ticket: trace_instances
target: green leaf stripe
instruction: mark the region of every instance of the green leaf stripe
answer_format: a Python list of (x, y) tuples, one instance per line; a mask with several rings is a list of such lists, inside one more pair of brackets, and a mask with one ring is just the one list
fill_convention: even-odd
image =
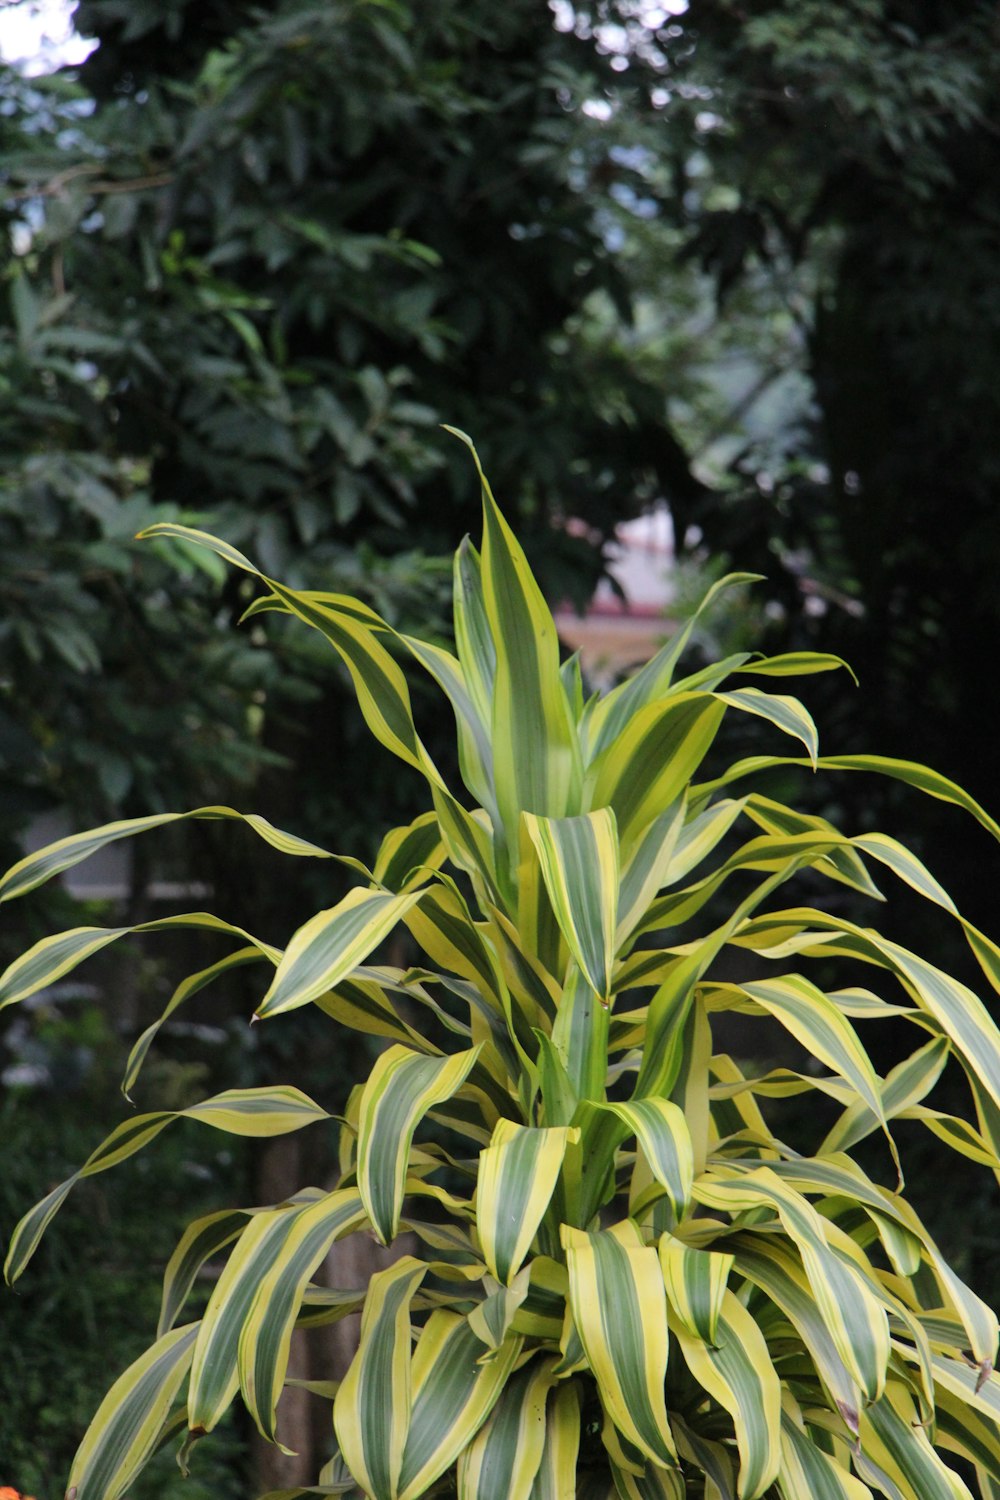
[(360, 1226), (367, 1217), (356, 1189), (343, 1189), (302, 1208), (288, 1220), (281, 1250), (259, 1282), (238, 1343), (238, 1367), (244, 1400), (263, 1437), (275, 1442), (275, 1416), (286, 1373), (293, 1330), (308, 1281), (335, 1241)]
[(614, 815), (609, 807), (595, 812), (564, 818), (545, 818), (525, 812), (524, 822), (539, 859), (545, 884), (557, 922), (575, 960), (602, 1001), (608, 1003), (615, 948), (619, 878), (618, 836)]
[(498, 1121), (489, 1147), (481, 1153), (477, 1190), (477, 1225), (483, 1256), (493, 1275), (505, 1286), (520, 1268), (546, 1211), (559, 1176), (568, 1142), (579, 1140), (580, 1130), (563, 1127), (533, 1128), (504, 1119)]
[(277, 828), (258, 814), (243, 814), (226, 806), (212, 805), (181, 813), (166, 813), (116, 821), (82, 833), (70, 835), (29, 854), (12, 866), (0, 880), (0, 902), (23, 895), (86, 859), (107, 845), (173, 822), (195, 819), (210, 820), (230, 819), (244, 822), (265, 841), (284, 854), (318, 858), (336, 858), (330, 852)]
[(263, 1019), (307, 1004), (335, 986), (350, 974), (392, 930), (412, 906), (422, 898), (420, 892), (397, 896), (378, 891), (354, 889), (334, 907), (318, 913), (294, 934), (279, 964), (272, 983), (257, 1009), (257, 1019)]
[(422, 1057), (397, 1044), (378, 1057), (361, 1096), (359, 1110), (357, 1162), (358, 1185), (366, 1209), (378, 1236), (387, 1245), (397, 1233), (404, 1195), (410, 1149), (417, 1124), (430, 1109), (450, 1098), (463, 1085), (479, 1055), (480, 1046), (442, 1059)]
[(119, 1500), (157, 1446), (190, 1366), (199, 1324), (193, 1323), (164, 1334), (117, 1379), (100, 1405), (74, 1457), (67, 1488), (76, 1500)]
[(664, 1284), (655, 1249), (642, 1246), (639, 1236), (623, 1235), (627, 1244), (610, 1231), (582, 1232), (563, 1225), (562, 1236), (569, 1271), (571, 1312), (605, 1406), (619, 1431), (651, 1460), (669, 1468), (677, 1459), (666, 1413), (664, 1392), (668, 1347), (667, 1318)]
[(780, 1434), (781, 1387), (763, 1336), (754, 1319), (733, 1293), (726, 1291), (718, 1323), (718, 1343), (716, 1347), (691, 1336), (679, 1319), (671, 1318), (671, 1325), (685, 1360), (696, 1380), (732, 1417), (740, 1462), (738, 1493), (742, 1500), (757, 1500), (776, 1479), (781, 1459)]

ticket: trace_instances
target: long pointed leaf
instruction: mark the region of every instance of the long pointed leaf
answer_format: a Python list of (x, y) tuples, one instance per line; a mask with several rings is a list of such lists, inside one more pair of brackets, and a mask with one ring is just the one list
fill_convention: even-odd
[(359, 1114), (357, 1172), (359, 1190), (372, 1223), (383, 1244), (389, 1244), (397, 1232), (403, 1202), (410, 1149), (417, 1124), (435, 1105), (451, 1098), (464, 1083), (479, 1056), (479, 1047), (442, 1059), (422, 1057), (399, 1045), (391, 1047), (378, 1058), (361, 1095)]

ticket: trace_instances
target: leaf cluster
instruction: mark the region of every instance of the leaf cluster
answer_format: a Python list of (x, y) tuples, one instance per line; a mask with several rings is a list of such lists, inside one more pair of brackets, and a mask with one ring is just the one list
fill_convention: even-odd
[[(358, 881), (343, 899), (302, 922), (282, 950), (206, 912), (146, 923), (211, 930), (232, 940), (228, 955), (180, 983), (164, 1016), (242, 964), (263, 964), (270, 980), (255, 1013), (262, 1021), (307, 1005), (387, 1044), (338, 1121), (341, 1178), (334, 1189), (303, 1187), (278, 1204), (215, 1211), (188, 1227), (166, 1269), (157, 1341), (113, 1386), (82, 1442), (70, 1478), (80, 1500), (115, 1500), (159, 1445), (186, 1427), (181, 1462), (240, 1396), (264, 1437), (277, 1443), (292, 1331), (362, 1310), (360, 1347), (342, 1383), (310, 1386), (331, 1407), (339, 1450), (306, 1495), (360, 1491), (379, 1500), (411, 1500), (454, 1484), (463, 1500), (539, 1500), (569, 1494), (795, 1500), (806, 1494), (954, 1500), (1000, 1483), (1000, 1381), (994, 1374), (998, 1318), (951, 1268), (904, 1193), (892, 1122), (912, 1120), (962, 1155), (1000, 1172), (1000, 1036), (979, 996), (918, 953), (802, 894), (817, 884), (880, 899), (873, 872), (905, 884), (956, 923), (987, 985), (1000, 989), (1000, 947), (960, 915), (936, 879), (901, 843), (879, 832), (851, 836), (756, 789), (776, 766), (877, 772), (962, 808), (998, 837), (998, 825), (955, 784), (915, 763), (876, 756), (820, 756), (812, 717), (776, 681), (844, 666), (832, 655), (732, 656), (684, 678), (675, 672), (693, 620), (642, 669), (604, 696), (586, 698), (576, 662), (561, 663), (552, 614), (484, 479), (482, 547), (460, 546), (454, 568), (456, 653), (397, 630), (357, 598), (282, 584), (230, 543), (168, 522), (150, 532), (200, 545), (265, 586), (248, 613), (290, 615), (326, 639), (350, 674), (364, 720), (377, 742), (425, 778), (431, 809), (385, 837), (373, 865), (337, 855)], [(183, 1117), (251, 1139), (333, 1122), (327, 1109), (293, 1086), (233, 1089), (185, 1108), (133, 1115), (17, 1225), (7, 1257), (7, 1277), (18, 1277), (73, 1184), (124, 1161)], [(0, 978), (0, 1004), (21, 1001), (133, 929), (89, 927), (40, 940)], [(364, 1294), (325, 1288), (314, 1278), (333, 1242), (364, 1226), (386, 1245), (406, 1230), (421, 1249), (377, 1274)], [(397, 650), (410, 654), (438, 686), (455, 717), (463, 795), (457, 796), (418, 734)], [(0, 882), (2, 900), (25, 894), (101, 847), (168, 820), (164, 817), (115, 823), (26, 856)], [(725, 1016), (769, 1018), (811, 1057), (811, 1067), (752, 1073), (716, 1044)], [(749, 716), (800, 742), (802, 753), (709, 764), (724, 716)], [(833, 1101), (832, 1124), (818, 1145), (786, 1142), (767, 1121), (770, 1100), (799, 1095)], [(880, 1077), (859, 1037), (859, 1026), (889, 1016), (918, 1029), (917, 1050)], [(925, 1102), (949, 1057), (966, 1077), (971, 1117), (949, 1114)], [(290, 856), (331, 859), (328, 850), (244, 815), (258, 837)], [(229, 1251), (201, 1319), (180, 1322), (201, 1266)], [(887, 1184), (858, 1166), (851, 1148), (881, 1133), (894, 1169)], [(379, 944), (402, 924), (421, 953), (407, 969), (377, 961)], [(132, 1087), (161, 1022), (132, 1049), (125, 1086)], [(216, 821), (244, 816), (222, 806), (186, 815)]]

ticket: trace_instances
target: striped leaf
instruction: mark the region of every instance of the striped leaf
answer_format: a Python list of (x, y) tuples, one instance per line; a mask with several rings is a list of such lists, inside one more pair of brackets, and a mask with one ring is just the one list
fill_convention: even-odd
[(457, 550), (454, 559), (453, 576), (454, 627), (457, 652), (463, 671), (467, 691), (477, 714), (484, 725), (490, 725), (497, 654), (485, 605), (480, 554), (466, 537)]
[(781, 1416), (781, 1458), (778, 1476), (778, 1485), (784, 1500), (857, 1500), (872, 1500), (872, 1491), (814, 1443), (809, 1435), (794, 1399), (786, 1391)]
[(684, 824), (687, 800), (682, 796), (637, 834), (626, 855), (624, 850), (618, 899), (618, 922), (614, 940), (616, 949), (620, 949), (643, 918), (653, 898), (665, 884)]
[(579, 1140), (580, 1130), (562, 1127), (540, 1128), (521, 1126), (504, 1118), (498, 1122), (489, 1147), (481, 1153), (477, 1190), (477, 1227), (483, 1256), (493, 1276), (506, 1285), (520, 1268), (547, 1209), (561, 1171), (568, 1142)]
[(591, 760), (615, 740), (637, 711), (665, 697), (671, 688), (674, 670), (689, 642), (698, 619), (722, 592), (731, 587), (761, 580), (762, 574), (734, 573), (717, 580), (708, 590), (697, 608), (670, 640), (637, 672), (602, 697), (595, 705), (588, 731)]
[(659, 1239), (658, 1252), (669, 1304), (676, 1318), (690, 1335), (714, 1346), (717, 1342), (718, 1323), (734, 1258), (733, 1254), (695, 1249), (666, 1232)]
[(551, 1034), (551, 1044), (575, 1097), (599, 1102), (604, 1097), (607, 1081), (609, 1024), (609, 1007), (602, 1002), (594, 987), (574, 962), (569, 968)]
[(192, 819), (217, 820), (229, 819), (244, 822), (266, 842), (285, 854), (318, 858), (335, 858), (330, 852), (275, 827), (258, 814), (247, 815), (222, 805), (202, 807), (188, 812), (155, 814), (113, 822), (82, 833), (70, 835), (29, 854), (12, 866), (0, 880), (0, 902), (23, 895), (88, 858), (110, 844), (171, 823)]
[(334, 907), (316, 914), (293, 935), (279, 964), (272, 983), (256, 1011), (257, 1019), (264, 1019), (306, 1004), (333, 988), (351, 973), (393, 929), (411, 907), (422, 898), (419, 892), (397, 896), (378, 891), (354, 889)]
[(842, 1359), (798, 1259), (787, 1245), (774, 1236), (740, 1236), (733, 1237), (737, 1271), (761, 1289), (781, 1311), (798, 1334), (828, 1392), (834, 1407), (852, 1433), (857, 1434), (860, 1420), (861, 1394), (857, 1382)]
[(56, 1212), (77, 1181), (112, 1168), (140, 1150), (177, 1119), (193, 1118), (232, 1135), (264, 1137), (285, 1134), (330, 1116), (299, 1090), (290, 1087), (230, 1090), (181, 1111), (162, 1111), (136, 1116), (115, 1128), (77, 1172), (53, 1190), (20, 1220), (11, 1237), (4, 1268), (5, 1279), (11, 1284), (21, 1275)]
[(793, 651), (765, 658), (760, 658), (739, 669), (742, 675), (775, 676), (794, 676), (809, 675), (844, 668), (857, 684), (857, 679), (850, 665), (840, 657), (832, 654), (807, 651)]
[(289, 1220), (280, 1250), (259, 1281), (250, 1309), (239, 1335), (237, 1357), (240, 1385), (245, 1403), (263, 1437), (275, 1443), (275, 1422), (277, 1403), (285, 1381), (293, 1329), (310, 1278), (336, 1240), (358, 1228), (366, 1218), (357, 1190), (343, 1189), (302, 1208)]
[(400, 1473), (411, 1420), (412, 1400), (410, 1302), (428, 1267), (406, 1256), (391, 1267), (372, 1276), (362, 1316), (360, 1344), (334, 1401), (334, 1424), (341, 1453), (359, 1485), (372, 1500), (397, 1500), (400, 1490)]
[(398, 893), (410, 886), (422, 885), (440, 865), (446, 855), (436, 815), (429, 811), (420, 815), (407, 825), (392, 829), (382, 840), (372, 873), (376, 882), (388, 891)]
[(891, 1382), (880, 1400), (862, 1412), (861, 1427), (861, 1453), (899, 1486), (907, 1500), (974, 1500), (965, 1485), (936, 1452), (921, 1425), (910, 1394), (901, 1383)]
[(724, 705), (706, 693), (681, 694), (649, 705), (629, 720), (619, 736), (602, 751), (587, 772), (585, 795), (591, 807), (609, 807), (614, 811), (622, 847), (679, 798), (710, 747), (726, 710)]
[(732, 1418), (740, 1462), (738, 1493), (742, 1500), (757, 1500), (777, 1478), (781, 1460), (781, 1388), (764, 1339), (754, 1319), (733, 1293), (726, 1291), (718, 1322), (716, 1347), (692, 1336), (678, 1319), (671, 1316), (671, 1325), (686, 1363), (696, 1381)]
[(554, 1359), (535, 1361), (513, 1375), (502, 1391), (490, 1416), (471, 1443), (459, 1454), (457, 1466), (457, 1500), (530, 1500), (546, 1442), (546, 1399), (555, 1379), (553, 1373)]
[(684, 1475), (679, 1467), (665, 1468), (648, 1462), (638, 1474), (612, 1461), (612, 1473), (619, 1500), (686, 1500), (688, 1490)]
[[(195, 974), (189, 976), (177, 986), (159, 1018), (146, 1028), (133, 1046), (129, 1054), (121, 1087), (126, 1098), (131, 1100), (131, 1094), (150, 1048), (163, 1026), (182, 1004), (222, 975), (234, 969), (270, 956), (254, 945), (238, 950)], [(278, 956), (275, 950), (274, 962)]]
[(846, 1080), (871, 1112), (888, 1136), (888, 1127), (883, 1108), (879, 1082), (871, 1062), (849, 1022), (827, 996), (802, 975), (793, 974), (745, 984), (740, 988), (770, 1014), (811, 1054)]
[(478, 1047), (441, 1059), (421, 1057), (401, 1045), (392, 1046), (378, 1058), (361, 1095), (359, 1110), (357, 1169), (359, 1191), (374, 1229), (384, 1244), (390, 1243), (397, 1233), (403, 1201), (410, 1149), (416, 1126), (430, 1109), (455, 1095), (468, 1076), (480, 1053)]
[(898, 780), (930, 796), (959, 807), (967, 812), (1000, 842), (1000, 825), (963, 789), (943, 775), (921, 764), (896, 758), (869, 754), (821, 756), (816, 763), (801, 758), (764, 756), (750, 757), (735, 763), (718, 779), (699, 788), (699, 792), (704, 796), (762, 770), (770, 770), (785, 766), (809, 766), (814, 769), (870, 772)]
[(349, 671), (363, 717), (374, 737), (394, 754), (423, 773), (433, 786), (443, 786), (440, 776), (414, 728), (411, 704), (405, 676), (380, 638), (392, 632), (376, 612), (356, 599), (327, 593), (292, 590), (261, 573), (245, 556), (208, 534), (172, 523), (157, 523), (139, 536), (174, 536), (204, 547), (260, 579), (272, 594), (245, 612), (245, 617), (265, 608), (279, 607), (320, 632), (335, 649)]
[(811, 762), (815, 767), (818, 755), (818, 736), (815, 724), (810, 714), (797, 699), (783, 695), (769, 694), (755, 688), (745, 688), (715, 695), (727, 706), (763, 718), (785, 733), (800, 740), (806, 748)]
[[(610, 1103), (604, 1107), (621, 1121), (635, 1137), (650, 1172), (667, 1200), (675, 1223), (684, 1217), (691, 1204), (691, 1194), (694, 1172), (694, 1152), (689, 1129), (682, 1108), (666, 1099), (649, 1097), (622, 1104)], [(630, 1205), (630, 1212), (639, 1217), (645, 1205)]]
[(579, 1390), (574, 1382), (562, 1382), (550, 1394), (546, 1411), (543, 1451), (532, 1489), (530, 1500), (577, 1500), (577, 1463), (580, 1445), (581, 1426)]
[(220, 1275), (207, 1304), (195, 1348), (188, 1399), (189, 1443), (214, 1429), (231, 1404), (239, 1388), (237, 1357), (239, 1338), (261, 1280), (279, 1254), (298, 1207), (289, 1205), (255, 1214), (250, 1219)]
[(105, 1396), (74, 1458), (68, 1482), (68, 1492), (77, 1500), (119, 1500), (159, 1444), (161, 1436), (190, 1367), (198, 1326), (197, 1322), (165, 1333), (118, 1378)]
[(435, 680), (450, 702), (456, 722), (459, 766), (463, 782), (477, 803), (486, 808), (494, 822), (499, 820), (494, 791), (493, 749), (489, 735), (490, 713), (481, 716), (468, 684), (460, 661), (443, 647), (410, 636), (400, 636), (414, 657)]
[(885, 1311), (854, 1270), (829, 1248), (822, 1218), (801, 1194), (789, 1188), (769, 1167), (760, 1167), (733, 1181), (701, 1179), (695, 1183), (694, 1197), (707, 1206), (735, 1212), (772, 1207), (799, 1251), (812, 1292), (840, 1356), (865, 1395), (874, 1401), (883, 1390), (889, 1355), (889, 1336)]
[(490, 720), (496, 800), (509, 848), (516, 859), (518, 823), (522, 810), (557, 817), (577, 811), (581, 776), (580, 753), (571, 710), (559, 668), (559, 645), (552, 614), (529, 568), (524, 552), (497, 506), (473, 450), (482, 485), (484, 526), (481, 571), (484, 608), (496, 655)]
[[(498, 1284), (491, 1276), (483, 1278), (483, 1284), (488, 1294), (468, 1315), (469, 1326), (490, 1351), (499, 1348), (505, 1341), (513, 1328), (530, 1289), (531, 1267), (526, 1265), (518, 1274), (512, 1277), (509, 1285)], [(519, 1321), (518, 1332), (524, 1331)]]
[(666, 1412), (664, 1391), (668, 1348), (667, 1316), (664, 1283), (655, 1249), (644, 1247), (638, 1235), (623, 1232), (621, 1238), (611, 1231), (586, 1233), (563, 1225), (562, 1236), (569, 1271), (570, 1301), (573, 1318), (604, 1404), (619, 1431), (649, 1459), (667, 1468), (676, 1464), (677, 1456)]
[(553, 818), (524, 813), (524, 823), (536, 851), (555, 918), (577, 964), (604, 1003), (608, 1003), (615, 948), (619, 878), (618, 840), (614, 814), (608, 807), (598, 811), (571, 817)]
[(432, 1312), (417, 1343), (412, 1366), (412, 1411), (400, 1477), (399, 1500), (417, 1500), (451, 1465), (479, 1431), (508, 1380), (520, 1354), (523, 1340), (511, 1336), (486, 1362), (482, 1360), (483, 1346), (464, 1317), (445, 1310)]
[[(936, 1083), (942, 1071), (950, 1050), (947, 1037), (936, 1037), (890, 1071), (881, 1088), (883, 1114), (888, 1120), (902, 1114), (906, 1118), (911, 1107), (919, 1103)], [(839, 1151), (845, 1151), (876, 1129), (879, 1122), (867, 1105), (860, 1099), (850, 1104), (824, 1139), (816, 1154), (821, 1156)]]
[(161, 1337), (172, 1328), (198, 1274), (207, 1261), (238, 1236), (244, 1229), (248, 1215), (246, 1210), (221, 1210), (198, 1219), (186, 1228), (167, 1265), (164, 1276), (157, 1336)]
[(208, 913), (195, 912), (179, 914), (125, 927), (103, 928), (88, 926), (71, 929), (40, 940), (11, 963), (0, 978), (0, 1009), (24, 1000), (62, 979), (84, 961), (120, 938), (138, 933), (161, 931), (177, 928), (211, 931), (237, 937), (249, 943), (264, 956), (276, 964), (281, 952), (262, 943), (247, 932)]

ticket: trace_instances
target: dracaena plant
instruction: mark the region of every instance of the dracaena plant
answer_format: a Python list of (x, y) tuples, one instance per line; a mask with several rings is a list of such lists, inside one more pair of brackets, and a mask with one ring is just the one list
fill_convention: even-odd
[[(174, 1435), (187, 1451), (241, 1397), (264, 1437), (278, 1443), (291, 1331), (362, 1309), (360, 1345), (342, 1384), (314, 1387), (331, 1405), (337, 1452), (305, 1495), (359, 1491), (373, 1500), (410, 1500), (443, 1489), (469, 1500), (807, 1499), (947, 1500), (1000, 1493), (1000, 1382), (993, 1373), (997, 1317), (955, 1274), (902, 1192), (892, 1122), (915, 1119), (957, 1152), (1000, 1170), (1000, 1038), (980, 997), (928, 960), (796, 893), (799, 872), (877, 898), (876, 878), (907, 883), (961, 926), (988, 986), (1000, 989), (1000, 949), (964, 919), (915, 855), (884, 833), (850, 834), (753, 789), (762, 772), (788, 765), (880, 772), (961, 807), (999, 837), (998, 825), (953, 783), (913, 763), (868, 756), (819, 757), (813, 721), (797, 699), (754, 685), (843, 666), (830, 655), (736, 656), (677, 681), (691, 622), (643, 668), (603, 696), (585, 698), (577, 663), (561, 661), (552, 615), (484, 480), (482, 550), (461, 546), (454, 568), (455, 652), (396, 632), (357, 599), (284, 587), (223, 541), (170, 524), (149, 533), (207, 547), (264, 585), (249, 613), (283, 610), (324, 635), (349, 671), (374, 738), (427, 780), (429, 811), (386, 835), (372, 869), (348, 859), (357, 884), (341, 902), (308, 918), (281, 951), (215, 915), (170, 916), (142, 927), (198, 926), (231, 941), (227, 955), (180, 983), (162, 1018), (136, 1042), (124, 1085), (131, 1091), (160, 1024), (194, 993), (248, 962), (263, 967), (259, 1019), (315, 1004), (331, 1021), (388, 1043), (338, 1119), (290, 1085), (227, 1091), (179, 1113), (223, 1131), (265, 1137), (307, 1126), (339, 1132), (341, 1176), (335, 1188), (291, 1184), (284, 1202), (217, 1212), (191, 1225), (167, 1266), (156, 1342), (113, 1386), (83, 1440), (69, 1480), (76, 1500), (115, 1500), (161, 1442)], [(716, 1046), (722, 1016), (732, 1011), (774, 1020), (815, 1060), (816, 1076), (782, 1068), (758, 1076)], [(40, 941), (2, 976), (3, 1004), (26, 998), (131, 929), (82, 928)], [(455, 714), (463, 790), (448, 786), (416, 731), (400, 654), (431, 675)], [(334, 1240), (363, 1227), (388, 1246), (404, 1230), (418, 1246), (354, 1294), (313, 1281)], [(2, 897), (20, 896), (104, 845), (170, 821), (160, 815), (110, 825), (31, 854), (5, 876)], [(801, 741), (801, 752), (712, 765), (713, 743), (725, 714), (751, 714)], [(783, 1141), (768, 1124), (769, 1100), (798, 1092), (833, 1101), (823, 1139)], [(76, 1178), (105, 1170), (151, 1141), (176, 1115), (132, 1115), (88, 1158)], [(881, 1078), (858, 1037), (866, 1022), (890, 1016), (916, 1027), (916, 1050)], [(9, 1280), (20, 1275), (72, 1181), (57, 1188), (16, 1226), (6, 1263)], [(923, 1103), (949, 1057), (968, 1079), (968, 1119)], [(247, 815), (260, 837), (291, 856), (342, 858)], [(399, 923), (410, 932), (415, 963), (405, 970), (378, 962), (377, 948)], [(886, 1181), (867, 1175), (849, 1151), (875, 1132), (885, 1138)], [(201, 1267), (226, 1255), (201, 1319), (184, 1315)], [(174, 817), (236, 818), (233, 809), (210, 807)]]

